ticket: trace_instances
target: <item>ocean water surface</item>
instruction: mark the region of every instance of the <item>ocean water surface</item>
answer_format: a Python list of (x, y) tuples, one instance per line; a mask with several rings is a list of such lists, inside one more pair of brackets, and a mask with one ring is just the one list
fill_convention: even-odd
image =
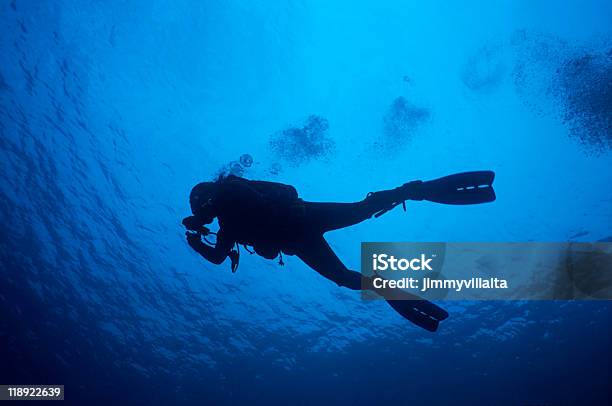
[(225, 404), (252, 401), (289, 404), (395, 402), (421, 404), (610, 404), (612, 305), (608, 302), (442, 302), (451, 315), (434, 335), (407, 323), (383, 302), (361, 301), (359, 295), (326, 280), (291, 256), (284, 267), (242, 251), (239, 272), (206, 263), (186, 245), (180, 220), (189, 213), (188, 194), (193, 184), (226, 173), (293, 184), (305, 200), (356, 202), (372, 191), (467, 170), (496, 170), (496, 203), (458, 208), (421, 202), (326, 236), (346, 265), (358, 270), (360, 241), (599, 241), (612, 237), (612, 5), (605, 1), (404, 2), (249, 1), (0, 1), (0, 345), (0, 384), (65, 384), (66, 398), (84, 405), (109, 402)]

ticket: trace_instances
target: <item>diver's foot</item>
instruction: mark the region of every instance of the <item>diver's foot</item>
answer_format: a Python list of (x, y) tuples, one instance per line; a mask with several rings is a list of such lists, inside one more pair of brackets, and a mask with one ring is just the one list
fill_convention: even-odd
[(398, 204), (407, 200), (424, 200), (424, 189), (422, 181), (412, 181), (394, 189), (375, 192), (370, 192), (365, 199), (375, 203), (381, 203), (385, 205), (390, 204)]
[(397, 188), (392, 190), (396, 193), (399, 199), (398, 201), (413, 200), (419, 201), (424, 200), (425, 190), (424, 191), (423, 181), (418, 180), (409, 182)]

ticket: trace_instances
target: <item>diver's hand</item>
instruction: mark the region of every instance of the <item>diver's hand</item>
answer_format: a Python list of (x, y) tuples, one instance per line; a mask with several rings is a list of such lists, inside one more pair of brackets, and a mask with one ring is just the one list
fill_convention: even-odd
[(187, 216), (189, 217), (185, 217), (182, 221), (183, 226), (185, 226), (185, 228), (189, 230), (196, 231), (197, 229), (201, 224), (201, 222), (199, 222), (195, 216)]
[(235, 273), (238, 267), (239, 263), (239, 255), (238, 251), (234, 250), (231, 250), (228, 255), (228, 256), (230, 259), (231, 263), (231, 267), (232, 273)]
[(201, 240), (201, 234), (199, 233), (189, 232), (189, 231), (185, 233), (187, 241), (190, 247), (197, 251), (197, 250), (203, 243)]
[(187, 216), (182, 221), (183, 226), (188, 230), (193, 231), (200, 233), (205, 236), (209, 234), (210, 230), (202, 224), (201, 220), (194, 216)]

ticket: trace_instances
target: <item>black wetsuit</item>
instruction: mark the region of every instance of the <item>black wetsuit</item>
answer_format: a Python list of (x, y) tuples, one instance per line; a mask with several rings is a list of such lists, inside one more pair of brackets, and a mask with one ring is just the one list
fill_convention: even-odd
[[(184, 219), (183, 223), (189, 231), (185, 234), (189, 245), (211, 263), (220, 264), (229, 256), (232, 261), (232, 271), (237, 265), (237, 252), (232, 250), (236, 243), (252, 246), (259, 255), (269, 259), (277, 257), (281, 252), (291, 255), (296, 255), (320, 274), (339, 285), (355, 290), (366, 289), (383, 297), (393, 309), (410, 321), (430, 331), (437, 331), (439, 321), (448, 318), (448, 313), (443, 309), (404, 290), (376, 287), (373, 278), (348, 269), (335, 254), (323, 237), (326, 232), (355, 225), (375, 215), (380, 215), (408, 200), (427, 200), (438, 203), (457, 205), (486, 203), (494, 201), (496, 197), (492, 185), (495, 175), (493, 171), (475, 171), (454, 174), (425, 182), (419, 180), (406, 183), (394, 189), (371, 193), (362, 201), (351, 203), (306, 202), (299, 198), (294, 187), (278, 183), (248, 180), (234, 176), (227, 176), (214, 183), (204, 182), (195, 186), (189, 196), (193, 215)], [(203, 243), (197, 228), (212, 221), (213, 216), (218, 218), (220, 226), (215, 247)]]
[(293, 187), (279, 183), (248, 180), (231, 175), (217, 182), (213, 206), (220, 225), (216, 247), (203, 246), (196, 250), (210, 261), (216, 263), (222, 262), (228, 255), (235, 243), (252, 245), (257, 253), (269, 259), (276, 257), (280, 251), (289, 255), (296, 255), (309, 266), (325, 277), (342, 286), (358, 291), (361, 286), (361, 277), (360, 273), (347, 269), (333, 251), (323, 236), (326, 232), (350, 226), (362, 222), (385, 207), (379, 199), (365, 199), (359, 202), (346, 203), (309, 202), (301, 200)]

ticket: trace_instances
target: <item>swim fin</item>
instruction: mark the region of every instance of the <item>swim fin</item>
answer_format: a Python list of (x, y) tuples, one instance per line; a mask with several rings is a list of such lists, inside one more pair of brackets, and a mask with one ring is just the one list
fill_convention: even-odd
[(370, 290), (382, 296), (392, 308), (405, 318), (415, 324), (429, 331), (435, 332), (438, 328), (439, 322), (445, 320), (450, 315), (445, 310), (433, 303), (423, 299), (403, 289), (383, 289), (371, 287), (367, 289)]
[(495, 177), (494, 171), (474, 171), (455, 174), (429, 181), (423, 182), (421, 186), (423, 188), (422, 195), (424, 200), (445, 204), (460, 205), (477, 204), (491, 202), (497, 199), (492, 185)]
[(367, 194), (370, 199), (377, 197), (381, 199), (388, 199), (392, 202), (373, 215), (378, 218), (401, 203), (406, 211), (405, 200), (421, 201), (425, 200), (444, 204), (459, 205), (480, 204), (494, 201), (496, 197), (492, 184), (496, 174), (492, 171), (475, 171), (454, 174), (429, 181), (412, 181), (392, 190), (371, 193)]
[(387, 302), (395, 311), (408, 320), (418, 326), (428, 331), (433, 332), (437, 331), (440, 320), (435, 318), (416, 307), (414, 302), (410, 301), (392, 300), (387, 300)]

